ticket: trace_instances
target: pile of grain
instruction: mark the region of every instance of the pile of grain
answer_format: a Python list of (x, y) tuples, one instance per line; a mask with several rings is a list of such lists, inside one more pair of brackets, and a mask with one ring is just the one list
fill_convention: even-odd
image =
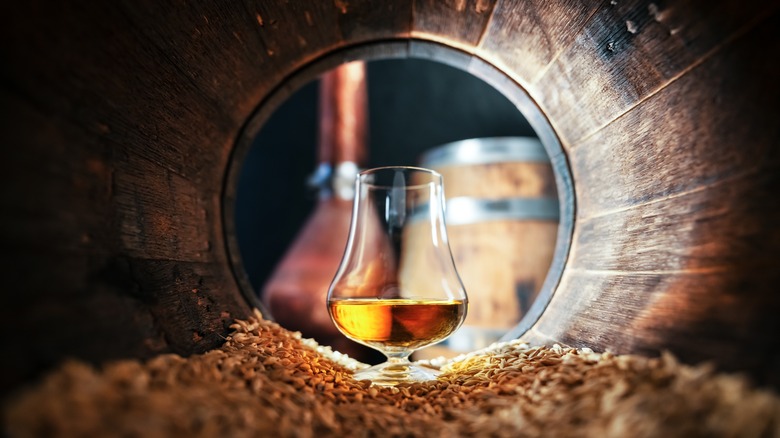
[(669, 354), (658, 359), (602, 354), (556, 346), (533, 348), (517, 343), (498, 344), (487, 351), (459, 357), (443, 365), (444, 374), (438, 381), (392, 388), (369, 387), (368, 382), (353, 380), (352, 370), (362, 365), (256, 316), (236, 323), (234, 332), (221, 349), (185, 359), (175, 355), (160, 356), (145, 363), (127, 360), (108, 364), (99, 370), (78, 362), (68, 362), (40, 383), (6, 403), (2, 414), (8, 437), (44, 436), (300, 436), (538, 436), (780, 436), (780, 400), (771, 393), (753, 389), (738, 377), (714, 373), (707, 366), (691, 367), (678, 364)]

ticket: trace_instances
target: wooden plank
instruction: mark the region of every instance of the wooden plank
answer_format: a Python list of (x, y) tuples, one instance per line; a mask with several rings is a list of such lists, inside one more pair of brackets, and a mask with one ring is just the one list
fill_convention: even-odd
[[(130, 155), (107, 140), (93, 137), (82, 128), (65, 123), (54, 123), (17, 96), (0, 92), (6, 102), (13, 102), (15, 111), (8, 116), (11, 122), (4, 133), (15, 140), (1, 152), (0, 169), (13, 184), (5, 184), (0, 191), (0, 199), (16, 207), (2, 216), (0, 234), (6, 247), (25, 248), (32, 244), (42, 250), (73, 251), (82, 254), (111, 254), (121, 251), (136, 257), (205, 261), (213, 258), (210, 249), (221, 242), (221, 234), (208, 220), (218, 214), (218, 207), (213, 200), (219, 189), (216, 184), (206, 191), (180, 176), (145, 159)], [(79, 144), (77, 151), (69, 146)]]
[(776, 225), (780, 211), (780, 202), (776, 194), (780, 187), (780, 164), (707, 189), (638, 206), (611, 214), (578, 221), (574, 239), (574, 249), (569, 257), (568, 268), (601, 271), (677, 272), (719, 270), (738, 270), (742, 275), (749, 276), (758, 269), (769, 269), (780, 257), (780, 232)]
[[(385, 0), (380, 2), (365, 0), (352, 1), (338, 0), (331, 2), (307, 2), (303, 1), (283, 2), (254, 1), (247, 2), (246, 14), (259, 24), (257, 32), (262, 41), (265, 52), (276, 65), (296, 69), (326, 52), (352, 44), (381, 39), (395, 38), (409, 35), (412, 13), (412, 0), (391, 1)], [(228, 1), (223, 7), (231, 9), (232, 5)]]
[[(105, 164), (108, 149), (84, 135), (84, 129), (70, 125), (58, 126), (45, 115), (30, 106), (30, 101), (3, 88), (0, 92), (0, 101), (7, 105), (1, 133), (3, 146), (0, 150), (0, 172), (4, 181), (0, 186), (0, 202), (6, 206), (0, 216), (0, 241), (6, 251), (29, 247), (67, 249), (84, 253), (106, 253), (105, 245), (114, 245), (108, 237), (106, 218), (110, 215), (111, 175)], [(71, 159), (64, 159), (72, 144), (80, 144), (81, 152), (71, 151)], [(60, 158), (50, 162), (51, 157)]]
[[(212, 348), (220, 343), (227, 330), (226, 322), (249, 312), (239, 293), (221, 252), (223, 236), (216, 226), (218, 186), (202, 192), (176, 173), (119, 149), (112, 149), (115, 144), (84, 129), (31, 107), (30, 101), (5, 89), (0, 92), (0, 101), (14, 110), (7, 112), (2, 131), (5, 147), (0, 149), (0, 167), (5, 182), (0, 189), (0, 200), (9, 207), (0, 218), (0, 240), (3, 249), (0, 272), (6, 286), (5, 303), (0, 312), (4, 346), (16, 353), (5, 361), (0, 386), (0, 393), (25, 381), (66, 357), (77, 357), (95, 362), (118, 357), (148, 357), (159, 352), (174, 351), (184, 354)], [(129, 256), (206, 260), (199, 264), (170, 260), (137, 260)], [(201, 302), (182, 293), (198, 288)], [(192, 318), (185, 326), (180, 319)]]
[(777, 147), (780, 131), (776, 125), (778, 92), (773, 83), (778, 67), (765, 64), (767, 49), (757, 50), (761, 41), (771, 40), (779, 19), (775, 16), (727, 45), (700, 65), (576, 147), (570, 153), (579, 202), (574, 241), (563, 279), (547, 309), (527, 338), (542, 342), (567, 342), (599, 349), (654, 354), (668, 348), (689, 363), (710, 359), (726, 370), (748, 370), (759, 382), (779, 386), (777, 371), (777, 346), (775, 316), (780, 309), (777, 287), (780, 277), (775, 267), (780, 255), (780, 233), (775, 226), (780, 218), (780, 161)]
[(224, 336), (235, 318), (244, 317), (249, 313), (248, 304), (238, 292), (231, 272), (225, 268), (224, 261), (216, 263), (188, 263), (166, 260), (130, 259), (130, 272), (138, 288), (136, 294), (141, 293), (153, 301), (150, 310), (158, 327), (164, 333), (171, 350), (180, 354), (189, 354), (203, 352), (224, 341)]
[[(117, 10), (116, 17), (105, 13), (107, 19), (113, 22), (126, 23), (127, 29), (123, 34), (123, 39), (132, 39), (131, 55), (143, 47), (155, 61), (168, 65), (180, 86), (189, 85), (211, 104), (211, 108), (204, 108), (214, 124), (220, 117), (235, 121), (242, 118), (253, 109), (261, 94), (287, 73), (284, 67), (304, 50), (314, 51), (323, 49), (315, 44), (307, 47), (289, 38), (291, 47), (282, 48), (264, 38), (269, 28), (279, 26), (272, 17), (266, 24), (258, 11), (250, 6), (233, 5), (228, 2), (209, 2), (183, 5), (172, 3), (140, 2), (121, 2), (111, 7)], [(216, 108), (223, 108), (220, 114), (212, 114)], [(330, 44), (333, 40), (323, 39), (322, 44)], [(261, 81), (249, 79), (258, 74)], [(185, 94), (185, 98), (197, 98)]]
[(343, 0), (334, 0), (333, 4), (338, 8), (340, 13), (338, 23), (342, 36), (350, 43), (357, 43), (375, 40), (401, 38), (410, 36), (412, 22), (413, 0), (384, 0), (380, 1), (364, 0), (349, 1)]
[(749, 30), (779, 7), (778, 3), (757, 1), (749, 2), (690, 0), (664, 5), (647, 0), (611, 2), (603, 4), (572, 44), (555, 61), (542, 77), (530, 85), (530, 92), (540, 103), (555, 123), (565, 144), (573, 144), (609, 123), (714, 54), (725, 44)]
[(583, 142), (570, 151), (573, 175), (580, 189), (578, 218), (586, 218), (635, 205), (678, 195), (716, 185), (718, 190), (729, 190), (732, 184), (745, 186), (765, 167), (780, 162), (780, 126), (776, 123), (780, 118), (780, 91), (775, 82), (780, 75), (780, 65), (766, 62), (767, 57), (780, 56), (780, 48), (754, 50), (768, 40), (780, 25), (780, 13), (727, 46), (717, 54)]
[(571, 45), (599, 4), (595, 2), (568, 0), (552, 2), (543, 0), (519, 1), (497, 1), (490, 22), (478, 48), (477, 54), (506, 72), (522, 85), (534, 83), (565, 48)]
[(250, 311), (235, 289), (234, 278), (217, 263), (192, 263), (162, 260), (142, 260), (119, 256), (113, 256), (25, 252), (17, 250), (11, 254), (4, 252), (2, 256), (4, 284), (24, 287), (5, 296), (6, 304), (0, 308), (4, 347), (15, 354), (6, 358), (0, 378), (0, 392), (17, 385), (67, 357), (75, 357), (94, 362), (123, 357), (149, 357), (164, 352), (173, 352), (185, 355), (206, 350), (220, 344), (234, 317), (243, 317)]
[(215, 230), (209, 220), (220, 213), (210, 198), (218, 195), (217, 186), (209, 190), (202, 189), (174, 173), (163, 170), (157, 172), (139, 171), (131, 159), (121, 163), (113, 176), (113, 200), (112, 205), (115, 236), (124, 253), (129, 256), (158, 259), (204, 261), (213, 257), (211, 247), (217, 243), (219, 230)]
[[(568, 150), (579, 204), (573, 243), (561, 283), (539, 321), (524, 337), (535, 342), (562, 342), (603, 350), (655, 354), (667, 348), (689, 363), (710, 359), (723, 369), (747, 371), (762, 384), (778, 386), (778, 341), (774, 335), (779, 329), (775, 316), (780, 309), (780, 297), (776, 292), (780, 277), (775, 267), (780, 255), (780, 233), (775, 226), (780, 219), (780, 154), (775, 146), (780, 140), (777, 104), (779, 92), (774, 83), (779, 68), (764, 61), (777, 55), (778, 45), (766, 46), (765, 41), (776, 41), (775, 33), (780, 20), (777, 13), (725, 43), (664, 88), (646, 98), (629, 111)], [(593, 108), (585, 108), (583, 113), (594, 114)]]
[[(266, 59), (270, 75), (265, 78), (272, 83), (278, 83), (284, 77), (307, 62), (344, 43), (344, 36), (338, 24), (341, 12), (339, 7), (333, 2), (303, 2), (299, 1), (285, 4), (281, 2), (249, 1), (244, 7), (244, 11), (234, 8), (242, 17), (238, 17), (239, 22), (248, 19), (253, 21), (252, 35), (247, 35), (248, 38), (258, 39), (263, 52), (261, 56)], [(261, 69), (257, 73), (266, 73)], [(257, 81), (246, 78), (251, 82)]]
[[(205, 177), (214, 170), (208, 163), (218, 159), (219, 147), (199, 148), (201, 144), (228, 146), (220, 136), (224, 136), (228, 129), (239, 126), (240, 120), (231, 120), (222, 112), (216, 111), (215, 101), (176, 68), (128, 22), (115, 5), (92, 5), (82, 8), (57, 5), (47, 14), (37, 14), (33, 3), (18, 6), (2, 33), (4, 39), (23, 42), (9, 47), (3, 55), (3, 75), (7, 84), (30, 100), (46, 114), (55, 114), (64, 121), (82, 127), (93, 135), (132, 148), (133, 152), (187, 178)], [(190, 158), (196, 154), (212, 154), (201, 161)]]
[(570, 345), (622, 353), (657, 355), (663, 350), (671, 351), (686, 363), (716, 362), (719, 368), (731, 371), (750, 370), (752, 378), (759, 384), (779, 386), (777, 367), (780, 361), (775, 334), (780, 328), (775, 312), (766, 312), (767, 308), (777, 309), (780, 299), (776, 293), (769, 293), (779, 279), (777, 273), (770, 276), (743, 275), (736, 271), (701, 273), (623, 273), (568, 271), (561, 283), (561, 290), (568, 291), (566, 299), (554, 299), (534, 329), (525, 336), (537, 342), (562, 342)]
[(496, 0), (449, 0), (445, 1), (429, 0), (414, 1), (414, 12), (411, 36), (437, 41), (469, 51), (473, 51), (480, 41), (492, 15)]

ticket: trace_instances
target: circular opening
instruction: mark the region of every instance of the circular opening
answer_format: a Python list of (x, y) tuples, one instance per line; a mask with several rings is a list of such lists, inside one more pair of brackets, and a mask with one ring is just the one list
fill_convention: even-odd
[[(315, 314), (317, 306), (327, 315), (324, 296), (328, 285), (310, 286), (335, 273), (348, 233), (352, 191), (339, 189), (339, 185), (352, 187), (358, 168), (398, 165), (428, 167), (443, 174), (447, 200), (447, 220), (454, 257), (473, 304), (481, 299), (476, 291), (486, 283), (506, 285), (504, 294), (485, 298), (480, 319), (500, 324), (468, 323), (444, 345), (448, 351), (435, 348), (420, 357), (473, 350), (499, 338), (517, 338), (533, 325), (547, 305), (558, 282), (569, 249), (574, 211), (573, 193), (567, 162), (551, 126), (524, 90), (504, 74), (484, 61), (443, 45), (420, 41), (397, 41), (354, 47), (324, 56), (288, 78), (259, 106), (237, 140), (224, 193), (224, 221), (229, 252), (237, 279), (247, 300), (283, 325), (369, 363), (381, 361), (381, 355), (373, 355), (333, 338), (337, 333), (331, 321)], [(365, 154), (352, 154), (362, 162), (340, 167), (333, 156), (322, 158), (323, 131), (321, 75), (353, 59), (366, 61), (368, 129)], [(538, 184), (533, 194), (523, 191), (529, 180), (519, 173), (540, 173), (549, 170), (548, 184)], [(540, 279), (517, 280), (517, 263), (534, 266)], [(273, 284), (285, 284), (281, 293), (284, 311), (270, 298)], [(529, 254), (535, 251), (550, 252), (544, 261), (529, 262)], [(497, 269), (508, 258), (523, 254), (514, 265)], [(506, 312), (510, 301), (517, 303), (519, 313)], [(329, 252), (325, 262), (315, 260)], [(290, 277), (297, 268), (300, 278)]]

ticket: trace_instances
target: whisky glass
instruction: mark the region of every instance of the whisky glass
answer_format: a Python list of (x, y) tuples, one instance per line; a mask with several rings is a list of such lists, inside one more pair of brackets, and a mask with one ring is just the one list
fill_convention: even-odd
[(420, 168), (393, 166), (367, 170), (358, 174), (349, 237), (342, 261), (328, 292), (327, 301), (330, 316), (337, 328), (350, 339), (380, 351), (388, 358), (384, 363), (356, 372), (355, 378), (383, 386), (392, 386), (400, 383), (432, 380), (439, 374), (436, 370), (411, 363), (407, 358), (416, 350), (444, 340), (458, 329), (466, 317), (468, 302), (466, 292), (457, 272), (449, 246), (444, 218), (444, 195), (441, 175), (434, 171)]

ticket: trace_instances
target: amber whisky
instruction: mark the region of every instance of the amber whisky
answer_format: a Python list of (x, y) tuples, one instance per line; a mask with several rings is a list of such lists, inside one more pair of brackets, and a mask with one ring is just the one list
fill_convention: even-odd
[(357, 341), (381, 350), (391, 348), (417, 349), (445, 339), (457, 329), (465, 318), (467, 303), (463, 300), (392, 299), (333, 299), (328, 302), (332, 318), (339, 329), (347, 336)]

